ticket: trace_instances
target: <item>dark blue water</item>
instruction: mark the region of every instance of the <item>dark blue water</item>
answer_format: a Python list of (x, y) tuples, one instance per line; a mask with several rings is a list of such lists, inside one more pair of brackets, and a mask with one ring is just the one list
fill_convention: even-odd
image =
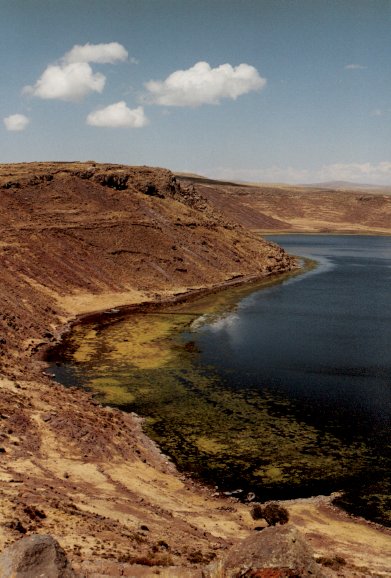
[(305, 411), (307, 420), (331, 429), (346, 437), (370, 436), (383, 441), (389, 436), (391, 400), (391, 239), (375, 237), (280, 236), (271, 238), (292, 253), (318, 260), (320, 266), (314, 271), (252, 294), (240, 303), (236, 312), (211, 325), (202, 327), (192, 336), (201, 352), (200, 363), (207, 366), (212, 365), (233, 388), (265, 388), (288, 397)]
[[(199, 328), (191, 334), (200, 352), (198, 363), (202, 366), (215, 368), (225, 386), (239, 392), (251, 392), (256, 397), (269, 399), (269, 414), (274, 412), (272, 400), (279, 402), (274, 410), (275, 417), (286, 416), (303, 425), (303, 433), (309, 426), (319, 432), (317, 448), (310, 448), (315, 460), (298, 468), (305, 487), (305, 473), (317, 481), (322, 492), (322, 469), (325, 482), (331, 470), (335, 470), (334, 487), (327, 482), (323, 489), (343, 490), (347, 493), (338, 502), (351, 511), (387, 524), (391, 522), (390, 480), (391, 378), (391, 237), (304, 236), (291, 235), (270, 238), (294, 254), (308, 257), (319, 261), (318, 268), (306, 274), (257, 292), (241, 301), (235, 312), (211, 324)], [(281, 456), (275, 451), (275, 464), (284, 463), (286, 437), (281, 433)], [(298, 448), (298, 452), (302, 461), (308, 450)], [(338, 473), (338, 460), (342, 467)]]

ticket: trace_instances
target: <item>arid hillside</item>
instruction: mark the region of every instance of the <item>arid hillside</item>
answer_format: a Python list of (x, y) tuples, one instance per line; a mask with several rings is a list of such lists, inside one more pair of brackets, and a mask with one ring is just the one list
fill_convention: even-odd
[[(198, 485), (177, 470), (143, 433), (139, 417), (100, 405), (91, 393), (54, 384), (39, 356), (47, 346), (54, 344), (77, 316), (126, 307), (159, 306), (235, 284), (266, 277), (296, 268), (296, 261), (275, 245), (267, 242), (232, 219), (223, 201), (218, 210), (218, 193), (208, 201), (202, 194), (210, 192), (206, 185), (180, 184), (171, 172), (161, 169), (87, 163), (41, 163), (0, 165), (0, 493), (0, 551), (27, 535), (50, 534), (60, 543), (79, 578), (104, 578), (124, 576), (215, 577), (243, 575), (264, 576), (388, 576), (391, 541), (387, 530), (361, 520), (354, 520), (330, 505), (330, 498), (317, 498), (286, 504), (292, 522), (281, 541), (278, 527), (267, 533), (254, 531), (265, 526), (265, 520), (255, 521), (250, 514), (250, 505)], [(0, 559), (0, 576), (14, 576), (6, 552)], [(282, 545), (277, 559), (273, 548), (287, 542), (292, 553), (289, 563)], [(248, 224), (238, 211), (241, 222)]]
[(246, 227), (266, 233), (286, 232), (297, 233), (384, 234), (391, 234), (391, 192), (380, 187), (371, 189), (367, 186), (357, 189), (339, 186), (337, 182), (333, 188), (303, 186), (242, 184), (212, 180), (192, 175), (177, 175), (180, 182), (193, 185), (199, 193), (228, 218), (234, 218)]
[(135, 168), (114, 165), (33, 163), (0, 166), (1, 285), (0, 292), (2, 304), (1, 318), (2, 336), (0, 367), (11, 369), (6, 359), (11, 351), (18, 357), (33, 350), (46, 333), (57, 327), (70, 296), (84, 303), (84, 309), (72, 309), (72, 314), (102, 309), (98, 296), (104, 293), (116, 294), (116, 304), (133, 302), (136, 293), (138, 301), (153, 300), (165, 292), (178, 293), (219, 284), (247, 276), (260, 276), (288, 269), (293, 262), (281, 249), (263, 240), (223, 217), (191, 188), (181, 187), (170, 171), (145, 167)]

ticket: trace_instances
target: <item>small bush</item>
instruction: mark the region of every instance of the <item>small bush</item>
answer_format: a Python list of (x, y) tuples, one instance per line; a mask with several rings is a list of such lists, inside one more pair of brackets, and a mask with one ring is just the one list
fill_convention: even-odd
[(333, 557), (321, 557), (316, 559), (316, 562), (323, 565), (323, 566), (328, 567), (334, 570), (338, 570), (343, 566), (346, 564), (346, 560), (342, 557), (338, 555), (337, 555)]
[(254, 505), (251, 511), (251, 515), (254, 520), (263, 519), (266, 521), (269, 526), (275, 526), (277, 523), (282, 525), (287, 523), (289, 519), (289, 515), (288, 511), (284, 507), (277, 504), (277, 503), (272, 502), (263, 507), (261, 505), (257, 504)]
[(251, 515), (254, 520), (262, 519), (263, 517), (263, 509), (261, 505), (257, 504), (256, 504), (252, 507), (251, 511)]
[(213, 552), (209, 552), (203, 553), (199, 550), (195, 550), (195, 551), (190, 552), (188, 556), (187, 557), (188, 561), (193, 564), (208, 564), (215, 558), (216, 554)]
[(277, 523), (282, 525), (287, 523), (289, 519), (289, 514), (286, 508), (285, 508), (275, 503), (272, 502), (268, 504), (263, 508), (263, 517), (269, 526), (275, 526)]

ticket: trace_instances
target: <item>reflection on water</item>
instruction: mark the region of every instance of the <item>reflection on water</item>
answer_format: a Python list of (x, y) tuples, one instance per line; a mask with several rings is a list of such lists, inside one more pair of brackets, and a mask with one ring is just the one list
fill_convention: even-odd
[(135, 315), (104, 328), (98, 325), (77, 327), (64, 344), (66, 364), (54, 367), (58, 379), (67, 384), (81, 384), (100, 392), (103, 401), (146, 416), (146, 429), (180, 467), (225, 490), (255, 491), (259, 499), (284, 498), (347, 490), (342, 503), (352, 510), (385, 523), (390, 523), (389, 484), (390, 455), (389, 450), (390, 417), (391, 317), (388, 291), (390, 278), (391, 238), (285, 236), (277, 240), (291, 252), (320, 260), (317, 270), (259, 290), (243, 288), (222, 293), (160, 313)]

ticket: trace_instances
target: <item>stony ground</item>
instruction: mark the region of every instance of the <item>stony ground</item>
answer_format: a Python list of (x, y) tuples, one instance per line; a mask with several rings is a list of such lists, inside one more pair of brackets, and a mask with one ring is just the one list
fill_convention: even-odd
[[(39, 358), (44, 348), (53, 343), (76, 315), (124, 305), (173, 300), (185, 294), (289, 270), (296, 265), (282, 250), (233, 223), (202, 198), (196, 188), (180, 186), (169, 170), (75, 163), (0, 165), (0, 298), (0, 432), (0, 548), (32, 533), (51, 534), (60, 542), (78, 572), (85, 577), (122, 576), (201, 576), (201, 567), (222, 557), (229, 547), (255, 532), (254, 528), (262, 524), (251, 519), (249, 506), (219, 495), (178, 474), (170, 462), (143, 433), (138, 417), (98, 405), (90, 394), (77, 389), (66, 389), (52, 382)], [(390, 536), (386, 530), (351, 518), (330, 506), (328, 499), (318, 499), (288, 503), (292, 521), (308, 539), (328, 576), (389, 576)]]

